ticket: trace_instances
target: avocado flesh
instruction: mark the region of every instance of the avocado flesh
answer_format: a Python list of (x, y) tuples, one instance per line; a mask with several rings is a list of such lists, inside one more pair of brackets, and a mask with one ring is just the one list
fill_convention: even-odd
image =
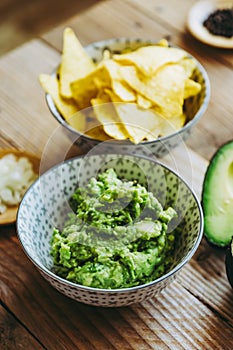
[(229, 245), (233, 236), (233, 140), (220, 148), (211, 160), (206, 173), (203, 186), (202, 201), (204, 216), (204, 230), (207, 240), (216, 245), (224, 247)]

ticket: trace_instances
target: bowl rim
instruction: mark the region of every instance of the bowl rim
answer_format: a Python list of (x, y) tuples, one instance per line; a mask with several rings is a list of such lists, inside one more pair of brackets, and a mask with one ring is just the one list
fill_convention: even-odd
[(102, 155), (107, 155), (104, 153), (100, 153), (92, 155), (80, 155), (65, 160), (51, 167), (36, 180), (27, 190), (24, 195), (17, 211), (16, 226), (16, 230), (17, 236), (23, 250), (31, 262), (40, 270), (51, 278), (60, 282), (61, 284), (70, 286), (72, 288), (77, 288), (94, 293), (104, 293), (108, 294), (119, 293), (132, 292), (150, 287), (161, 282), (177, 273), (185, 264), (189, 262), (197, 250), (202, 240), (204, 228), (204, 219), (201, 204), (195, 192), (179, 174), (169, 167), (156, 159), (153, 159), (147, 156), (138, 154), (132, 154), (125, 152), (123, 153), (111, 153), (106, 156), (115, 156), (119, 157), (124, 156), (128, 156), (132, 158), (138, 158), (147, 160), (162, 167), (166, 170), (172, 173), (186, 186), (196, 203), (199, 215), (199, 230), (195, 242), (189, 252), (182, 260), (182, 261), (169, 271), (155, 280), (142, 284), (136, 286), (123, 288), (105, 289), (91, 287), (72, 282), (61, 277), (56, 274), (42, 264), (34, 260), (30, 253), (24, 245), (22, 239), (22, 235), (19, 228), (19, 220), (20, 212), (28, 195), (41, 180), (41, 178), (52, 172), (59, 167), (62, 167), (79, 159), (87, 157), (91, 158), (94, 157), (98, 157)]
[[(210, 101), (211, 89), (210, 81), (206, 70), (202, 64), (191, 54), (187, 51), (181, 48), (183, 50), (188, 54), (188, 56), (195, 60), (197, 68), (201, 73), (205, 83), (205, 94), (203, 102), (199, 109), (192, 119), (190, 120), (180, 129), (171, 133), (171, 134), (148, 141), (143, 141), (135, 146), (147, 146), (155, 143), (156, 142), (162, 142), (170, 139), (175, 136), (179, 136), (192, 126), (197, 123), (197, 122), (205, 112), (207, 108)], [(48, 107), (51, 113), (56, 120), (70, 132), (77, 136), (77, 141), (80, 136), (81, 138), (88, 142), (100, 143), (104, 141), (102, 141), (86, 135), (80, 132), (67, 123), (65, 119), (61, 114), (57, 108), (50, 94), (45, 93), (45, 99)], [(150, 44), (155, 44), (160, 41), (140, 38), (126, 37), (120, 37), (118, 38), (112, 38), (90, 43), (83, 48), (88, 50), (93, 47), (98, 47), (104, 49), (108, 45), (115, 43), (127, 44), (144, 42)], [(129, 140), (119, 140), (109, 139), (107, 141), (109, 145), (135, 145)], [(51, 75), (56, 75), (57, 67), (52, 71)], [(180, 48), (180, 47), (173, 45), (172, 46), (169, 42), (169, 46)]]

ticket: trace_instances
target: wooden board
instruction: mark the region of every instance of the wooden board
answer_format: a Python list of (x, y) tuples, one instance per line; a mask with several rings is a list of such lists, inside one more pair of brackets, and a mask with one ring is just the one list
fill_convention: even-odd
[[(225, 272), (224, 252), (207, 244), (204, 238), (194, 257), (182, 270), (174, 283), (164, 290), (159, 297), (126, 308), (114, 309), (103, 309), (80, 304), (60, 294), (45, 281), (26, 256), (19, 244), (14, 226), (0, 227), (0, 296), (1, 300), (0, 317), (3, 332), (0, 336), (0, 342), (7, 349), (19, 348), (31, 349), (67, 350), (80, 349), (135, 349), (142, 350), (146, 349), (229, 350), (233, 349), (233, 294)], [(196, 126), (187, 143), (174, 150), (174, 157), (165, 157), (162, 161), (167, 165), (176, 169), (201, 198), (202, 184), (209, 158), (221, 143), (226, 141), (233, 136), (232, 109), (232, 52), (208, 48), (191, 37), (185, 28), (185, 16), (189, 8), (188, 1), (180, 0), (179, 9), (176, 1), (157, 1), (147, 0), (142, 3), (138, 0), (98, 1), (86, 11), (75, 13), (72, 18), (39, 39), (33, 40), (4, 56), (0, 60), (0, 74), (1, 78), (0, 91), (1, 108), (0, 113), (0, 147), (12, 146), (30, 151), (47, 160), (45, 168), (60, 161), (64, 154), (68, 157), (80, 153), (77, 148), (71, 150), (70, 143), (65, 135), (57, 131), (58, 125), (48, 110), (42, 89), (38, 82), (38, 73), (50, 73), (59, 62), (63, 29), (68, 25), (73, 27), (84, 45), (106, 38), (124, 36), (134, 36), (154, 39), (166, 36), (175, 44), (185, 48), (201, 61), (209, 75), (212, 89), (210, 104), (206, 113)]]

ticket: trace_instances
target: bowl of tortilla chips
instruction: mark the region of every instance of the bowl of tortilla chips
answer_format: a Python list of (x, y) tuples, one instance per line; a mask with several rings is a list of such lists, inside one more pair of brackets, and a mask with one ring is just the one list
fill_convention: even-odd
[(144, 153), (145, 149), (158, 157), (162, 157), (187, 138), (196, 123), (204, 113), (208, 105), (210, 97), (210, 85), (207, 73), (201, 64), (194, 57), (184, 50), (170, 45), (165, 39), (155, 42), (143, 39), (127, 38), (109, 39), (91, 44), (83, 48), (72, 28), (65, 28), (63, 36), (63, 47), (60, 64), (52, 74), (40, 74), (39, 81), (46, 94), (46, 100), (50, 111), (63, 128), (73, 143), (77, 144), (82, 150), (87, 151), (97, 146), (101, 146), (101, 151), (126, 151), (132, 153)]

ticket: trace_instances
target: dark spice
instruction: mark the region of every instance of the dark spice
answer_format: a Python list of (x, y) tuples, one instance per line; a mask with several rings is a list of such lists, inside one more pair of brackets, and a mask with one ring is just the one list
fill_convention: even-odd
[(209, 32), (215, 35), (223, 36), (229, 38), (233, 37), (233, 9), (228, 8), (230, 9), (219, 9), (215, 11), (211, 14), (208, 17), (203, 23), (203, 25), (207, 28)]

